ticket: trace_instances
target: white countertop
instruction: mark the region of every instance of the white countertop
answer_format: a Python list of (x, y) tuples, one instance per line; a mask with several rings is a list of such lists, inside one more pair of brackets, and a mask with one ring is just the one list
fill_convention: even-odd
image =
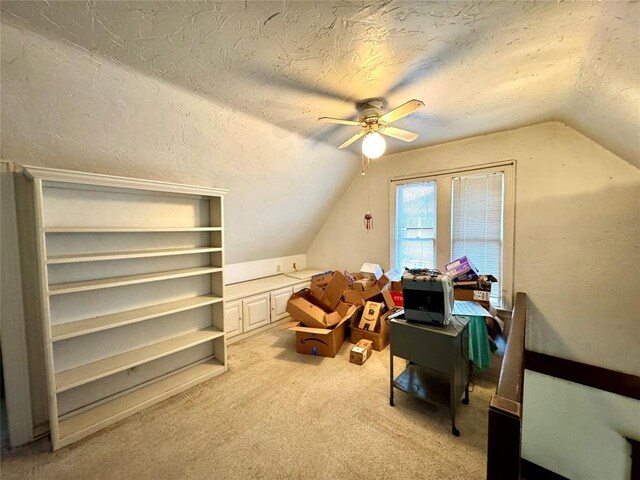
[(295, 285), (309, 281), (311, 276), (324, 272), (320, 270), (308, 269), (295, 272), (267, 277), (238, 283), (225, 286), (225, 300), (229, 301), (241, 298)]

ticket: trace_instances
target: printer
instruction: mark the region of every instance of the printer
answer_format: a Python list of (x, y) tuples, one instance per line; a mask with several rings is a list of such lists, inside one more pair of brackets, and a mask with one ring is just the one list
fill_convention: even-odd
[(440, 326), (449, 325), (454, 307), (454, 293), (452, 279), (448, 274), (441, 274), (438, 270), (418, 269), (405, 269), (402, 278), (402, 285), (404, 301), (404, 316), (406, 320), (426, 323)]

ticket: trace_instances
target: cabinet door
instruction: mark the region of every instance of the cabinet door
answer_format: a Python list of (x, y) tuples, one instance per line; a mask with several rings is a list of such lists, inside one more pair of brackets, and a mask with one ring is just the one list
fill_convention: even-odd
[(262, 294), (247, 298), (243, 300), (243, 331), (245, 333), (270, 323), (269, 300), (269, 294), (267, 293)]
[(299, 283), (293, 286), (293, 293), (295, 293), (303, 289), (311, 287), (310, 286), (310, 281), (306, 281), (306, 282)]
[(288, 313), (286, 311), (287, 303), (293, 291), (291, 287), (287, 287), (282, 289), (277, 290), (270, 293), (271, 315), (271, 322), (274, 322), (288, 316)]
[(225, 302), (224, 321), (224, 328), (227, 340), (228, 339), (243, 332), (242, 313), (242, 301)]

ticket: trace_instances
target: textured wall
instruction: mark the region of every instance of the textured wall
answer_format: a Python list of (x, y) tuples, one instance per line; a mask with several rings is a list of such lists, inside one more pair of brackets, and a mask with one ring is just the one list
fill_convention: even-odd
[[(563, 124), (547, 123), (539, 125), (385, 157), (383, 161), (374, 163), (368, 177), (357, 177), (334, 209), (307, 253), (307, 264), (322, 267), (358, 269), (363, 261), (375, 261), (386, 267), (389, 263), (389, 179), (395, 176), (426, 173), (450, 168), (516, 159), (516, 208), (514, 277), (515, 291), (524, 291), (529, 295), (531, 304), (527, 346), (535, 350), (609, 368), (640, 374), (640, 356), (630, 354), (640, 343), (640, 298), (637, 294), (636, 273), (640, 267), (638, 239), (640, 234), (640, 171)], [(374, 216), (374, 230), (368, 234), (362, 226), (362, 216), (367, 209), (367, 196)]]
[(331, 207), (357, 172), (359, 161), (354, 155), (310, 140), (305, 140), (285, 130), (100, 58), (76, 47), (56, 42), (2, 23), (2, 145), (1, 158), (21, 163), (228, 188), (230, 192), (226, 199), (226, 262), (232, 263), (304, 253)]
[[(567, 120), (628, 161), (640, 166), (640, 144), (638, 140), (640, 89), (640, 2), (536, 1), (390, 1), (364, 2), (331, 0), (317, 2), (285, 1), (14, 1), (1, 2), (3, 21), (16, 23), (45, 36), (69, 42), (142, 73), (163, 80), (307, 137), (337, 146), (349, 137), (352, 127), (318, 127), (318, 116), (356, 117), (355, 103), (371, 97), (384, 97), (390, 109), (412, 98), (422, 99), (427, 107), (395, 124), (420, 134), (412, 145), (390, 138), (387, 151), (396, 152), (551, 120)], [(348, 148), (357, 152), (359, 142)]]

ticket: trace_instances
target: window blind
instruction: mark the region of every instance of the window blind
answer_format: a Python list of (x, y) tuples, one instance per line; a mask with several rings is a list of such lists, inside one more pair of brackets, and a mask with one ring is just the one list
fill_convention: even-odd
[(395, 259), (394, 267), (401, 270), (405, 267), (412, 268), (422, 267), (427, 268), (435, 268), (436, 185), (436, 181), (423, 182), (397, 185), (396, 192)]
[[(500, 281), (502, 276), (503, 215), (504, 181), (502, 172), (455, 177), (452, 181), (452, 226), (451, 235), (452, 247), (451, 252), (453, 260), (466, 255), (478, 269), (481, 274), (492, 274)], [(491, 295), (493, 304), (501, 305), (501, 288), (499, 282), (492, 285)]]

